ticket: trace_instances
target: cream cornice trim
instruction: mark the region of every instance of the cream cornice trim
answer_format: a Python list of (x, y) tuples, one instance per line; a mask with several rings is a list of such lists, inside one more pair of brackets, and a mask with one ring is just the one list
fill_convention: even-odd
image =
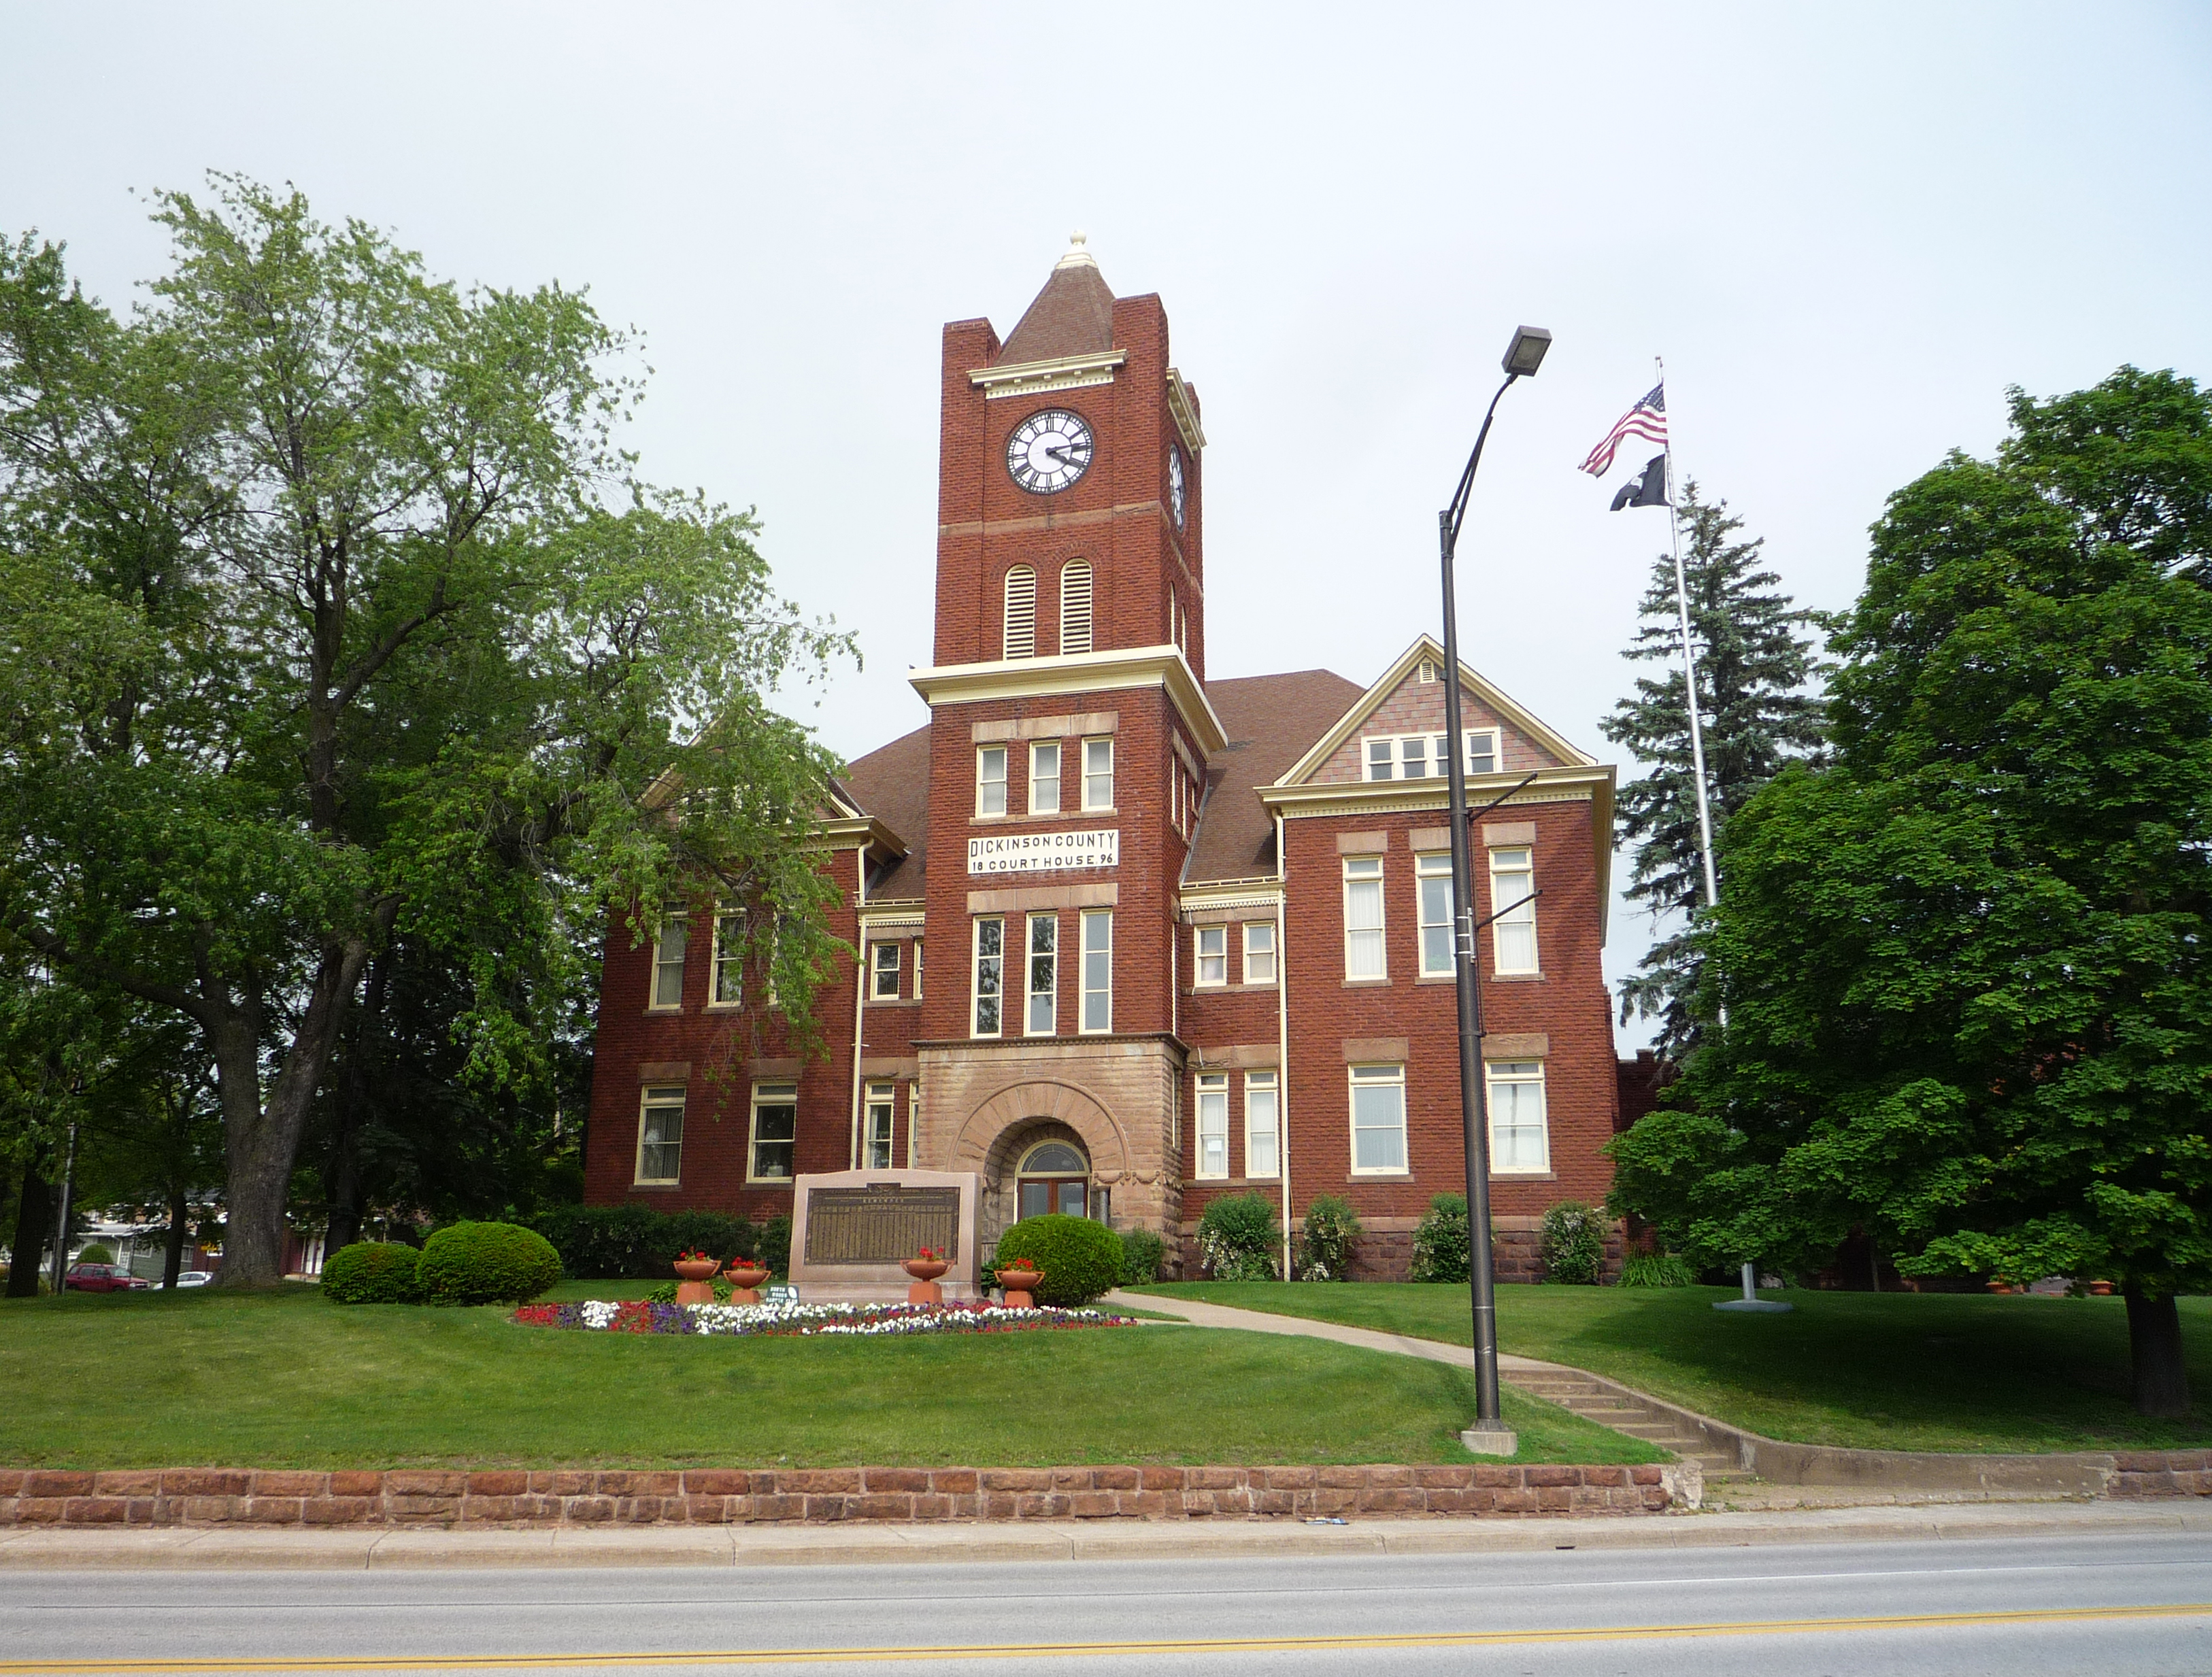
[[(1443, 665), (1443, 648), (1434, 638), (1424, 633), (1345, 713), (1334, 726), (1274, 784), (1278, 787), (1296, 786), (1319, 769), (1354, 735), (1376, 708), (1425, 659)], [(1578, 768), (1595, 767), (1596, 762), (1472, 668), (1462, 663), (1461, 683), (1564, 765)]]
[(933, 707), (942, 703), (1051, 696), (1148, 687), (1164, 688), (1201, 750), (1210, 755), (1226, 744), (1225, 730), (1179, 648), (1169, 645), (909, 670), (909, 682), (925, 702)]
[(1206, 441), (1198, 417), (1196, 404), (1178, 370), (1171, 367), (1167, 373), (1167, 399), (1170, 413), (1187, 447), (1195, 455), (1205, 448)]
[(974, 369), (968, 373), (971, 386), (983, 390), (987, 401), (1110, 384), (1117, 368), (1126, 362), (1127, 350), (1111, 349), (1071, 356)]
[(879, 818), (871, 816), (818, 822), (805, 842), (811, 848), (881, 849), (891, 857), (902, 858), (908, 854), (908, 847), (897, 833)]

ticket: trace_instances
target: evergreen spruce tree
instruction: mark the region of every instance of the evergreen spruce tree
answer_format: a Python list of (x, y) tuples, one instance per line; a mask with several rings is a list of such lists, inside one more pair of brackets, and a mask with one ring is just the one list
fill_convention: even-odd
[[(1818, 613), (1796, 607), (1760, 561), (1764, 538), (1733, 540), (1743, 526), (1722, 500), (1705, 502), (1692, 479), (1679, 492), (1686, 579), (1712, 823), (1717, 835), (1729, 816), (1792, 759), (1815, 755), (1822, 742), (1820, 699), (1808, 687), (1820, 670), (1814, 639), (1802, 631), (1820, 622)], [(1700, 964), (1688, 936), (1688, 921), (1703, 905), (1703, 877), (1689, 726), (1680, 675), (1680, 632), (1671, 551), (1656, 557), (1639, 608), (1640, 627), (1626, 658), (1664, 665), (1661, 676), (1638, 677), (1632, 696), (1620, 700), (1601, 726), (1607, 738), (1653, 767), (1620, 788), (1617, 811), (1620, 839), (1634, 847), (1628, 896), (1645, 907), (1663, 932), (1621, 989), (1621, 1022), (1638, 1015), (1660, 1020), (1658, 1047), (1667, 1059), (1679, 1059), (1695, 1042), (1698, 1029), (1686, 1006)]]

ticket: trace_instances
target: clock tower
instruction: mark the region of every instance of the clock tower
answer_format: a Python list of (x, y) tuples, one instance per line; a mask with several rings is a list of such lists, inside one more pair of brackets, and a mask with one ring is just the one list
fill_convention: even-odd
[(923, 1004), (915, 1151), (922, 1164), (983, 1174), (985, 1239), (1017, 1218), (1053, 1209), (1109, 1219), (1118, 1226), (1172, 1227), (1180, 1206), (1180, 1099), (1185, 1049), (1178, 1033), (1174, 927), (1176, 895), (1223, 729), (1204, 693), (1203, 434), (1197, 395), (1172, 364), (1167, 317), (1157, 295), (1115, 298), (1079, 234), (1004, 343), (987, 319), (951, 322), (944, 329), (934, 659), (911, 678), (932, 709), (927, 883), (930, 980)]

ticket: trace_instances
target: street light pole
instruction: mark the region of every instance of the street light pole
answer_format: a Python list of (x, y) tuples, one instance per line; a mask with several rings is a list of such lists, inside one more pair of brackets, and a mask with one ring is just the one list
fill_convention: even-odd
[(1475, 1425), (1462, 1433), (1462, 1443), (1474, 1453), (1512, 1455), (1518, 1440), (1503, 1421), (1500, 1403), (1489, 1196), (1486, 1095), (1482, 1072), (1480, 1001), (1462, 705), (1455, 579), (1455, 547), (1477, 469), (1499, 401), (1516, 380), (1535, 374), (1550, 344), (1550, 332), (1524, 326), (1517, 330), (1502, 364), (1507, 375), (1493, 397), (1451, 502), (1439, 515), (1446, 687), (1445, 696), (1459, 1057), (1470, 1255), (1470, 1284), (1478, 1412)]

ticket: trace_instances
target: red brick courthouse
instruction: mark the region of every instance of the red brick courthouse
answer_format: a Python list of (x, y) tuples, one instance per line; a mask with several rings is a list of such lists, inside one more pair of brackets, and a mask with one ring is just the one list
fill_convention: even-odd
[(1162, 1232), (1194, 1265), (1190, 1237), (1210, 1196), (1257, 1189), (1298, 1217), (1322, 1194), (1348, 1199), (1366, 1226), (1360, 1273), (1403, 1276), (1413, 1229), (1432, 1195), (1462, 1187), (1443, 753), (1463, 749), (1477, 805), (1533, 771), (1536, 780), (1481, 821), (1474, 851), (1480, 909), (1541, 896), (1480, 935), (1501, 1273), (1526, 1276), (1535, 1219), (1558, 1200), (1602, 1199), (1618, 1100), (1608, 995), (1601, 974), (1615, 775), (1465, 668), (1463, 740), (1446, 738), (1441, 649), (1424, 635), (1365, 686), (1322, 670), (1209, 681), (1202, 409), (1173, 362), (1160, 299), (1114, 296), (1079, 241), (1004, 343), (982, 319), (945, 327), (934, 650), (911, 677), (933, 720), (850, 765), (818, 840), (845, 895), (832, 927), (861, 957), (817, 1003), (831, 1039), (827, 1060), (791, 1057), (772, 1006), (717, 956), (715, 912), (706, 905), (639, 948), (618, 926), (605, 953), (586, 1197), (768, 1215), (790, 1209), (793, 1174), (895, 1167), (980, 1173), (983, 1249), (1015, 1218), (1053, 1208)]

